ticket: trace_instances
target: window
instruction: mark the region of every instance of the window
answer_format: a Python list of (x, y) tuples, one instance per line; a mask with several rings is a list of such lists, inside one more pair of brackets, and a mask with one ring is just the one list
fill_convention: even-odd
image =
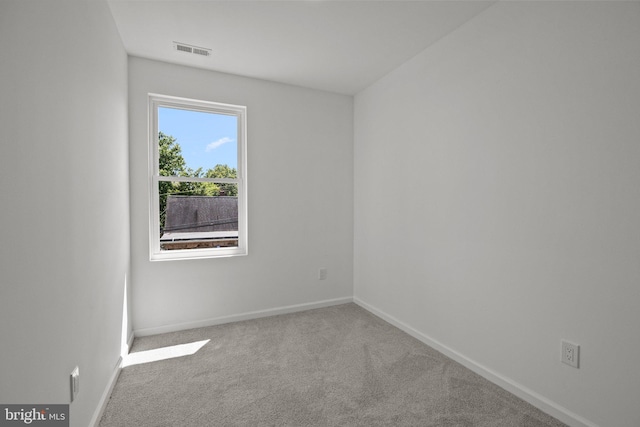
[(149, 99), (150, 124), (149, 139), (150, 209), (150, 260), (164, 260), (206, 258), (247, 254), (246, 139), (246, 107), (150, 94)]

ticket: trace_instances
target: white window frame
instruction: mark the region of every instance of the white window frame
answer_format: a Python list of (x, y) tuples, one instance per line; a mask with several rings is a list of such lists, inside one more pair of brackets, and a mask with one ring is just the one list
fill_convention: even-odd
[[(156, 94), (149, 94), (149, 135), (148, 139), (149, 165), (149, 243), (150, 261), (211, 258), (248, 255), (248, 230), (246, 146), (246, 107), (242, 106)], [(159, 181), (173, 181), (227, 183), (236, 183), (238, 188), (238, 247), (232, 247), (161, 250), (160, 243)], [(159, 175), (158, 111), (159, 107), (164, 107), (226, 115), (232, 115), (237, 117), (237, 151), (238, 155), (237, 170), (237, 178), (216, 178), (168, 177)]]

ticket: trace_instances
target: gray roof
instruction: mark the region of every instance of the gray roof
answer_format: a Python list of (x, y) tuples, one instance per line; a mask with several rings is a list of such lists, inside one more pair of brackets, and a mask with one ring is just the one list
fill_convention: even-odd
[(192, 196), (170, 195), (167, 198), (165, 227), (163, 232), (200, 232), (223, 231), (238, 231), (238, 201), (237, 197), (231, 196)]

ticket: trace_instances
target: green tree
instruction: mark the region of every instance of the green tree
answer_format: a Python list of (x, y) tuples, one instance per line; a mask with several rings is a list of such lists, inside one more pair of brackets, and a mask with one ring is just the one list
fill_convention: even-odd
[(178, 144), (173, 136), (167, 135), (162, 132), (159, 132), (159, 174), (162, 176), (182, 176), (185, 171), (186, 163), (182, 155), (180, 145)]
[[(213, 169), (208, 169), (205, 175), (208, 178), (237, 178), (237, 170), (228, 166), (228, 165), (217, 164)], [(212, 184), (218, 186), (218, 194), (214, 194), (219, 196), (221, 192), (227, 196), (237, 196), (238, 191), (237, 184), (225, 183), (220, 183), (216, 184)]]

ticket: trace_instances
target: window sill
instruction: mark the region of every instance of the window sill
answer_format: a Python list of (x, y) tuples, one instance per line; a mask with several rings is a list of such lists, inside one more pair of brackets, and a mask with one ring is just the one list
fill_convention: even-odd
[(223, 258), (238, 256), (246, 256), (248, 253), (246, 248), (233, 247), (233, 248), (200, 249), (176, 250), (156, 252), (150, 254), (150, 261), (154, 262), (157, 261), (165, 261), (188, 260), (200, 259)]

